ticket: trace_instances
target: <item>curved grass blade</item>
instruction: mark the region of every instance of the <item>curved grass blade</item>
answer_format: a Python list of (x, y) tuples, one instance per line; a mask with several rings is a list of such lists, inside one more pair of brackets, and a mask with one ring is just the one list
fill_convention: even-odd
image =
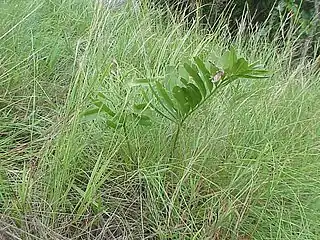
[[(145, 91), (143, 90), (142, 89), (142, 94), (144, 98), (147, 102), (149, 102), (150, 107), (159, 114), (164, 117), (173, 122), (177, 122), (177, 119), (181, 116), (174, 117), (176, 116), (172, 115), (172, 118), (167, 115), (160, 110), (153, 104), (152, 105), (151, 99), (150, 101)], [(157, 101), (159, 101), (159, 100), (156, 93), (150, 84), (149, 87), (151, 90), (153, 95), (156, 97)], [(164, 107), (166, 111), (169, 111), (165, 108), (166, 107), (162, 105), (160, 101), (160, 104)], [(167, 112), (170, 114), (171, 114), (171, 112)]]
[(107, 126), (108, 126), (114, 129), (118, 129), (122, 127), (124, 125), (122, 124), (113, 122), (112, 120), (108, 119), (106, 119)]
[(132, 113), (127, 117), (130, 117), (131, 119), (136, 121), (139, 125), (146, 126), (150, 126), (152, 123), (151, 118), (148, 116), (142, 114)]
[(96, 106), (105, 113), (111, 116), (112, 117), (114, 117), (116, 114), (105, 104), (99, 100), (95, 100), (94, 99), (93, 104)]
[(147, 109), (148, 105), (147, 103), (143, 103), (139, 104), (135, 104), (133, 105), (133, 109), (139, 111), (139, 112), (144, 110)]
[(86, 121), (94, 120), (98, 118), (100, 111), (101, 113), (100, 109), (95, 107), (95, 108), (88, 109), (82, 113), (81, 112), (80, 118), (81, 116), (81, 120)]

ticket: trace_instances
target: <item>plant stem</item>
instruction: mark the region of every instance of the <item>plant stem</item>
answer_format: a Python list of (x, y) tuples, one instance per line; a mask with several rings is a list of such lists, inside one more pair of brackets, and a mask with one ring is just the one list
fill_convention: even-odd
[(173, 143), (171, 151), (170, 158), (174, 157), (173, 156), (174, 151), (176, 147), (177, 142), (181, 129), (182, 125), (187, 118), (194, 112), (209, 98), (213, 95), (220, 89), (221, 85), (219, 86), (217, 86), (202, 102), (197, 106), (186, 116), (181, 120), (180, 121), (177, 125), (177, 129), (175, 134), (174, 134), (172, 139)]
[(172, 139), (173, 143), (171, 151), (170, 158), (174, 157), (173, 156), (174, 151), (176, 147), (177, 141), (181, 130), (181, 126), (180, 122), (177, 126), (177, 129), (175, 134), (174, 134)]
[(134, 161), (133, 150), (132, 152), (132, 147), (129, 141), (127, 128), (126, 127), (126, 123), (124, 123), (123, 126), (125, 138), (125, 140), (127, 144), (129, 155), (129, 157), (132, 163)]

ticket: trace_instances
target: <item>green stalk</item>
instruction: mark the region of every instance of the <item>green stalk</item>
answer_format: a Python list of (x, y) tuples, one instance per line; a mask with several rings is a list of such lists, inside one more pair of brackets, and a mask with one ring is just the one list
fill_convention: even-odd
[(132, 162), (134, 162), (134, 157), (132, 147), (129, 141), (128, 133), (126, 125), (126, 123), (124, 123), (123, 126), (124, 133), (125, 137), (125, 139), (127, 146), (129, 154), (128, 154), (131, 161)]
[(177, 123), (177, 128), (175, 133), (172, 137), (172, 142), (173, 142), (171, 151), (170, 156), (170, 158), (172, 158), (176, 147), (178, 138), (181, 131), (181, 126), (182, 126), (180, 122), (178, 125)]

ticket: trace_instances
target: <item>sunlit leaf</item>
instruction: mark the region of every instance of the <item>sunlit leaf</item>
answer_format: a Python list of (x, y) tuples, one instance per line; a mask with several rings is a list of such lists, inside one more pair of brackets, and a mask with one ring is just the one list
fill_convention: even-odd
[(115, 113), (105, 104), (99, 100), (95, 100), (94, 99), (93, 104), (96, 106), (102, 111), (107, 114), (113, 117), (114, 115), (115, 117)]
[(234, 65), (232, 69), (232, 74), (237, 74), (245, 72), (247, 72), (249, 68), (248, 66), (248, 62), (243, 58), (238, 59), (237, 61)]
[(130, 81), (128, 85), (131, 87), (142, 86), (148, 86), (150, 82), (152, 82), (158, 80), (159, 78), (150, 79), (149, 77), (149, 79), (143, 78), (140, 78), (136, 79), (132, 81)]
[(179, 66), (178, 71), (180, 77), (185, 79), (185, 80), (189, 81), (189, 74), (186, 69), (182, 66)]
[(133, 106), (134, 110), (141, 111), (142, 111), (148, 107), (148, 104), (146, 103), (142, 103), (140, 104), (134, 104)]
[(139, 125), (148, 126), (152, 125), (152, 122), (150, 117), (145, 115), (141, 115), (138, 121), (138, 123)]
[(101, 112), (99, 108), (91, 108), (83, 112), (80, 116), (82, 121), (89, 121), (97, 119), (99, 117), (99, 113)]
[(235, 50), (234, 47), (231, 47), (230, 50), (226, 51), (221, 57), (221, 59), (222, 65), (225, 71), (231, 70), (236, 63), (237, 61), (237, 55)]
[(202, 60), (198, 57), (195, 57), (194, 59), (197, 65), (197, 66), (201, 72), (205, 81), (206, 84), (209, 91), (210, 92), (212, 90), (213, 86), (213, 84), (211, 80), (209, 79), (211, 79), (211, 75), (209, 71), (206, 67)]
[(109, 119), (106, 119), (107, 126), (108, 126), (114, 129), (118, 129), (122, 127), (122, 125), (118, 123), (116, 123)]

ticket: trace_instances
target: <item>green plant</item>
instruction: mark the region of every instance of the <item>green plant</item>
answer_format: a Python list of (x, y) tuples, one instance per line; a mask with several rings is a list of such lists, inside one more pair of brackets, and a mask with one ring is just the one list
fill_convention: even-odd
[(123, 131), (131, 160), (131, 162), (134, 158), (132, 147), (129, 140), (127, 126), (127, 122), (134, 122), (140, 125), (147, 126), (151, 125), (151, 120), (148, 116), (141, 113), (140, 109), (135, 110), (132, 108), (128, 108), (126, 104), (123, 106), (118, 106), (118, 110), (113, 110), (109, 107), (110, 99), (100, 90), (97, 95), (91, 98), (91, 102), (93, 106), (92, 106), (82, 113), (82, 120), (92, 120), (100, 118), (100, 117), (104, 119), (108, 127), (109, 127), (115, 130), (123, 129)]
[[(239, 58), (233, 46), (227, 51), (217, 60), (217, 64), (210, 61), (205, 62), (202, 58), (196, 56), (190, 62), (186, 62), (181, 66), (171, 69), (168, 74), (172, 77), (167, 83), (160, 80), (150, 81), (149, 79), (137, 80), (136, 84), (143, 86), (147, 85), (147, 89), (142, 87), (142, 94), (146, 103), (134, 104), (133, 108), (128, 111), (123, 109), (117, 112), (110, 109), (107, 105), (108, 99), (103, 93), (99, 92), (96, 98), (91, 99), (94, 107), (86, 111), (83, 115), (86, 117), (98, 116), (101, 112), (106, 118), (106, 123), (111, 127), (115, 129), (123, 128), (127, 139), (126, 121), (133, 120), (142, 125), (151, 125), (151, 118), (143, 113), (149, 108), (176, 125), (176, 132), (172, 136), (172, 153), (174, 151), (183, 123), (199, 108), (220, 90), (224, 88), (235, 80), (243, 78), (252, 79), (265, 78), (267, 73), (257, 62), (250, 64), (243, 57)], [(131, 149), (129, 142), (127, 148)]]
[[(319, 76), (307, 63), (292, 66), (292, 52), (297, 50), (290, 41), (282, 42), (282, 35), (273, 35), (272, 41), (268, 41), (269, 29), (258, 29), (236, 32), (235, 38), (231, 38), (224, 20), (215, 23), (222, 27), (205, 36), (195, 23), (187, 30), (184, 23), (167, 20), (165, 25), (158, 10), (143, 10), (136, 14), (130, 13), (129, 9), (110, 11), (94, 8), (91, 0), (50, 0), (44, 6), (42, 0), (16, 0), (12, 1), (0, 1), (1, 36), (6, 35), (0, 42), (0, 176), (0, 238), (7, 239), (79, 239), (268, 239), (316, 240), (320, 238), (320, 176)], [(146, 115), (150, 108), (135, 110), (135, 103), (143, 102), (139, 87), (129, 88), (126, 83), (139, 77), (157, 77), (168, 73), (161, 82), (168, 89), (179, 83), (183, 87), (178, 74), (181, 59), (201, 55), (207, 63), (206, 54), (234, 43), (238, 53), (250, 59), (258, 59), (274, 74), (267, 80), (241, 80), (233, 83), (208, 100), (186, 120), (182, 127), (176, 147), (174, 161), (166, 162), (170, 151), (168, 137), (175, 129), (175, 125), (154, 112), (149, 118), (154, 121), (151, 127), (137, 126), (137, 118), (127, 117), (126, 125), (137, 168), (132, 169), (122, 127), (106, 129), (106, 119), (119, 123), (108, 114), (100, 113), (101, 120), (79, 125), (78, 112), (89, 102), (88, 95), (103, 102), (115, 113), (125, 112)], [(146, 84), (144, 89), (155, 106), (161, 107)], [(92, 89), (100, 91), (106, 98), (92, 93)], [(107, 66), (113, 58), (118, 61), (112, 67)], [(211, 61), (220, 68), (219, 59)], [(168, 71), (163, 69), (169, 64)]]
[(87, 110), (81, 115), (87, 120), (91, 119), (95, 119), (100, 116), (103, 115), (102, 117), (106, 120), (106, 124), (111, 128), (116, 129), (125, 128), (127, 121), (136, 121), (138, 124), (147, 126), (151, 124), (150, 118), (148, 116), (141, 114), (136, 111), (131, 111), (122, 107), (118, 107), (123, 109), (117, 111), (111, 109), (108, 105), (109, 100), (103, 92), (99, 91), (95, 97), (91, 97), (91, 102), (93, 106)]
[[(142, 106), (146, 107), (150, 106), (153, 110), (172, 122), (176, 125), (176, 132), (173, 136), (173, 146), (172, 151), (174, 151), (183, 123), (198, 109), (220, 90), (224, 88), (235, 80), (242, 78), (257, 79), (266, 77), (267, 71), (259, 66), (258, 63), (249, 64), (243, 57), (239, 58), (235, 50), (232, 46), (231, 49), (225, 52), (216, 63), (209, 61), (206, 62), (201, 58), (196, 55), (190, 63), (186, 62), (177, 70), (176, 74), (172, 74), (179, 79), (170, 79), (175, 83), (170, 88), (170, 83), (165, 83), (159, 80), (152, 82), (148, 82), (148, 87), (150, 90), (152, 98), (143, 89), (143, 95), (146, 101)], [(158, 104), (153, 103), (155, 99)]]

